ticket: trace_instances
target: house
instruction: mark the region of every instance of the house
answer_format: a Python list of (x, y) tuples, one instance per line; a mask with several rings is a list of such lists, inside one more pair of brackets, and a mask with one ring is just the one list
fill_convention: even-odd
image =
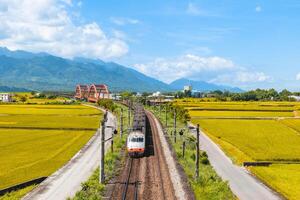
[(8, 93), (0, 93), (0, 102), (11, 102), (12, 100), (12, 94)]
[(300, 96), (291, 95), (293, 96), (289, 96), (289, 98), (292, 98), (296, 100), (296, 101), (300, 101)]

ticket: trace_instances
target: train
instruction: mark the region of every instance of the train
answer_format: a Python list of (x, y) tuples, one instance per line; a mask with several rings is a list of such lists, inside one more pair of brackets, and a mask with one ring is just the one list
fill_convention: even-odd
[(142, 105), (138, 104), (133, 106), (134, 113), (133, 117), (133, 121), (132, 128), (127, 138), (127, 151), (130, 157), (143, 157), (145, 152), (146, 136), (146, 116), (145, 111)]

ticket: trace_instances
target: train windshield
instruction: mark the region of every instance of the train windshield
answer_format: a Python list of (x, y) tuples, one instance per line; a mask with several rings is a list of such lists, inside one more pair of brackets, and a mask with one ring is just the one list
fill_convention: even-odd
[(131, 142), (143, 142), (144, 138), (140, 137), (133, 137), (132, 139), (131, 137)]

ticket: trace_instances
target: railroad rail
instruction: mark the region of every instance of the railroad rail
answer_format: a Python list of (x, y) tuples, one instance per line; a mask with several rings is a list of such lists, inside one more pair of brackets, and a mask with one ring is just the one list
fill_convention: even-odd
[(174, 190), (166, 160), (164, 156), (162, 144), (160, 140), (158, 128), (153, 116), (148, 111), (138, 112), (141, 107), (133, 105), (132, 108), (135, 113), (133, 119), (133, 129), (143, 130), (145, 134), (145, 151), (143, 156), (138, 158), (132, 157), (127, 157), (125, 165), (120, 174), (112, 181), (110, 186), (107, 191), (107, 196), (111, 199), (120, 199), (124, 200), (129, 199), (153, 199), (157, 200), (176, 199)]
[(132, 176), (132, 172), (133, 162), (136, 161), (137, 161), (138, 165), (136, 166), (139, 166), (139, 163), (140, 159), (133, 158), (129, 158), (129, 169), (125, 183), (122, 194), (122, 200), (126, 200), (127, 194), (128, 194), (128, 190), (129, 186), (133, 186), (134, 188), (133, 194), (134, 198), (134, 200), (137, 200), (138, 198), (138, 188), (139, 184), (138, 175), (138, 170), (136, 170), (135, 175), (132, 179), (134, 180), (132, 182), (130, 179)]

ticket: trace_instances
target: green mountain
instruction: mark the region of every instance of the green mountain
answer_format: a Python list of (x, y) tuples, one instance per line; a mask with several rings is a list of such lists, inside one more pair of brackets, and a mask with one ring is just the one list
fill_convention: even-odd
[(172, 90), (170, 86), (153, 78), (147, 76), (133, 69), (111, 62), (104, 62), (100, 60), (93, 60), (82, 58), (78, 58), (71, 60), (58, 57), (44, 53), (40, 53), (36, 54), (24, 51), (11, 51), (6, 48), (0, 48), (0, 85), (11, 87), (26, 88), (30, 90), (57, 91), (70, 91), (74, 90), (76, 84), (81, 84), (102, 83), (107, 84), (112, 91), (119, 91), (126, 90), (142, 92), (143, 91), (167, 91)]
[(30, 91), (24, 88), (9, 87), (5, 86), (0, 86), (0, 92), (28, 92)]

